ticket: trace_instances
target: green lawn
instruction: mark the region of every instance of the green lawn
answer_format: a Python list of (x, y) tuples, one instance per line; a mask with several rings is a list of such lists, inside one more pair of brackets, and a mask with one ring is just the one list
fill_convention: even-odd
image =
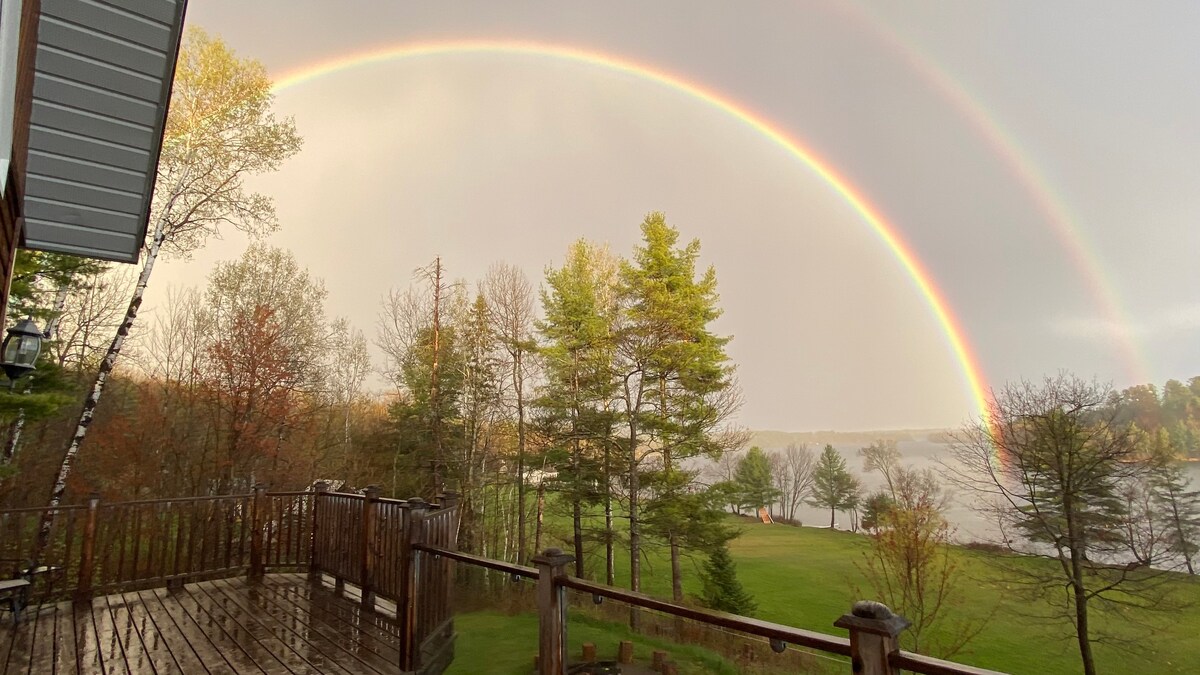
[[(737, 521), (744, 533), (730, 544), (741, 581), (759, 602), (758, 618), (823, 632), (845, 635), (831, 624), (849, 609), (862, 578), (856, 566), (868, 541), (862, 536), (843, 532), (757, 523), (741, 519)], [(986, 554), (961, 549), (966, 601), (958, 616), (993, 617), (957, 661), (1019, 674), (1080, 673), (1077, 648), (1062, 626), (1041, 623), (1020, 614), (1020, 600), (986, 561)], [(1181, 574), (1176, 582), (1178, 598), (1193, 605), (1183, 612), (1142, 614), (1153, 635), (1149, 642), (1142, 641), (1142, 653), (1132, 654), (1102, 644), (1095, 647), (1101, 673), (1195, 673), (1200, 662), (1200, 583)], [(644, 564), (643, 591), (659, 597), (670, 597), (670, 574), (664, 550), (652, 550)], [(690, 594), (700, 591), (695, 563), (685, 563), (685, 591)], [(617, 583), (627, 584), (628, 555), (623, 553)], [(602, 575), (602, 557), (588, 559), (589, 569)], [(567, 529), (556, 522), (550, 532), (564, 537)], [(543, 545), (561, 545), (566, 542), (549, 540)]]
[[(538, 624), (536, 615), (530, 613), (511, 615), (487, 611), (459, 615), (454, 619), (457, 636), (454, 662), (446, 673), (475, 675), (480, 673), (524, 675), (532, 672), (533, 658), (537, 653)], [(571, 656), (579, 656), (583, 642), (596, 644), (598, 659), (615, 659), (617, 644), (622, 640), (632, 640), (635, 646), (634, 653), (636, 661), (648, 663), (654, 650), (665, 650), (679, 666), (681, 673), (735, 675), (739, 671), (710, 651), (694, 646), (683, 646), (632, 634), (626, 626), (574, 615), (569, 623), (568, 636)]]

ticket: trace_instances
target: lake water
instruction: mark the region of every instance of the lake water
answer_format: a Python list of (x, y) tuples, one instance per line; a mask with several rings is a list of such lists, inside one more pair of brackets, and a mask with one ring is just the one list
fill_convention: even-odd
[[(943, 485), (950, 494), (950, 503), (946, 516), (956, 531), (955, 538), (961, 542), (993, 540), (996, 528), (969, 507), (970, 494), (957, 493), (952, 485)], [(901, 441), (896, 444), (902, 456), (901, 462), (908, 467), (919, 469), (929, 468), (941, 475), (945, 470), (938, 460), (949, 456), (949, 445), (924, 441)], [(861, 459), (857, 453), (862, 444), (834, 444), (846, 460), (848, 468), (861, 480), (866, 494), (885, 487), (882, 478), (877, 472), (863, 473)], [(802, 506), (797, 512), (797, 518), (805, 525), (828, 527), (830, 517), (828, 510)], [(1187, 463), (1185, 470), (1192, 480), (1193, 489), (1200, 486), (1200, 462)], [(839, 513), (835, 515), (838, 529), (850, 529), (850, 515), (846, 513)], [(816, 453), (821, 449), (810, 445)]]

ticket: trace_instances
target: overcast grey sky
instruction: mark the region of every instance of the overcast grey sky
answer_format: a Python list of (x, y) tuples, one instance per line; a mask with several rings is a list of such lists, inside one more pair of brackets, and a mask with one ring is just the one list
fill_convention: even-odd
[[(1200, 227), (1200, 3), (887, 2), (847, 4), (804, 2), (434, 2), (291, 0), (191, 0), (188, 18), (279, 75), (354, 52), (424, 41), (462, 39), (529, 39), (597, 51), (664, 70), (736, 101), (807, 145), (841, 173), (895, 224), (944, 293), (991, 383), (1068, 369), (1120, 385), (1200, 375)], [(370, 335), (382, 294), (411, 282), (412, 270), (440, 254), (453, 275), (473, 282), (495, 260), (518, 264), (536, 281), (578, 236), (609, 242), (618, 253), (629, 253), (644, 213), (661, 209), (686, 237), (701, 238), (704, 262), (716, 265), (725, 313), (717, 328), (730, 335), (747, 402), (741, 419), (752, 427), (797, 430), (955, 425), (975, 412), (961, 370), (929, 305), (888, 248), (823, 180), (747, 124), (657, 83), (563, 60), (508, 54), (453, 54), (363, 66), (281, 91), (276, 109), (295, 118), (306, 147), (278, 173), (254, 182), (276, 200), (283, 227), (272, 242), (291, 249), (330, 289), (330, 312), (347, 316)], [(239, 256), (246, 242), (231, 234), (188, 261), (169, 261), (157, 271), (148, 305), (164, 301), (166, 286), (200, 282), (215, 261)], [(1083, 275), (1044, 204), (1048, 197), (1065, 214), (1100, 275)], [(1096, 299), (1102, 286), (1120, 301), (1119, 317)]]

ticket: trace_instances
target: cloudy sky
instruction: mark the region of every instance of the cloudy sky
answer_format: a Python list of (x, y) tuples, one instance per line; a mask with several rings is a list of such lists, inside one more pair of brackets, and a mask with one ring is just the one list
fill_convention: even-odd
[[(733, 102), (792, 138), (835, 171), (893, 227), (940, 290), (990, 384), (1067, 369), (1120, 385), (1200, 375), (1200, 86), (1200, 3), (694, 2), (406, 2), (351, 0), (191, 0), (188, 17), (280, 77), (357, 53), (439, 41), (520, 40), (594, 52), (664, 72)], [(452, 275), (473, 282), (496, 260), (518, 264), (535, 280), (579, 236), (607, 242), (620, 254), (632, 250), (645, 212), (661, 209), (686, 237), (701, 239), (703, 261), (716, 266), (725, 310), (718, 329), (735, 337), (730, 349), (747, 396), (741, 421), (753, 427), (793, 430), (944, 426), (959, 424), (975, 411), (961, 365), (928, 301), (894, 253), (827, 181), (749, 123), (658, 81), (562, 58), (494, 51), (401, 58), (341, 70), (279, 91), (276, 109), (295, 118), (306, 147), (279, 172), (253, 182), (276, 200), (283, 228), (271, 241), (292, 250), (330, 289), (330, 309), (372, 334), (380, 299), (389, 288), (409, 285), (413, 270), (440, 254)], [(157, 270), (148, 306), (164, 302), (167, 287), (201, 282), (215, 261), (239, 256), (246, 242), (232, 233), (186, 261), (170, 261)]]

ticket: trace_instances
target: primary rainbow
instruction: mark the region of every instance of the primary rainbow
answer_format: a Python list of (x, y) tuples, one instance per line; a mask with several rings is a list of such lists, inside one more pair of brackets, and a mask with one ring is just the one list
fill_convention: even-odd
[(825, 182), (866, 222), (899, 262), (925, 299), (939, 324), (960, 366), (971, 397), (981, 417), (986, 416), (988, 395), (979, 361), (964, 336), (965, 332), (931, 275), (893, 224), (889, 223), (875, 206), (829, 163), (800, 141), (753, 111), (706, 87), (648, 65), (634, 62), (611, 55), (564, 45), (525, 41), (479, 39), (454, 41), (420, 42), (380, 48), (333, 58), (306, 66), (279, 78), (272, 89), (277, 92), (335, 73), (358, 67), (401, 59), (456, 54), (483, 53), (545, 57), (593, 66), (626, 74), (662, 85), (720, 110), (752, 128), (799, 160)]

